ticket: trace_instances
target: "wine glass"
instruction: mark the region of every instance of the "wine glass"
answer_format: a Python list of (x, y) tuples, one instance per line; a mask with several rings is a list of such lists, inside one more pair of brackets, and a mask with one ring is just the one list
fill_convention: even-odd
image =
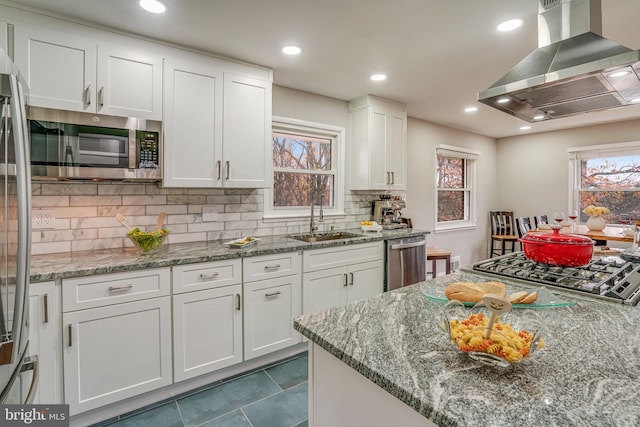
[(576, 210), (571, 210), (568, 216), (571, 222), (571, 228), (572, 232), (575, 232), (576, 230), (576, 221), (578, 217), (578, 211)]
[(562, 227), (561, 223), (563, 222), (565, 217), (563, 212), (557, 211), (559, 212), (555, 212), (553, 218), (555, 223), (554, 228), (560, 229)]

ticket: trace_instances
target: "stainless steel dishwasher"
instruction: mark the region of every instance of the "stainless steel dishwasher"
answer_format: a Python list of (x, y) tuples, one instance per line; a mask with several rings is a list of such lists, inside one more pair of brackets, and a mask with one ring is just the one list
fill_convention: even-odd
[(386, 273), (385, 290), (389, 291), (426, 280), (426, 238), (422, 236), (395, 239), (386, 240)]

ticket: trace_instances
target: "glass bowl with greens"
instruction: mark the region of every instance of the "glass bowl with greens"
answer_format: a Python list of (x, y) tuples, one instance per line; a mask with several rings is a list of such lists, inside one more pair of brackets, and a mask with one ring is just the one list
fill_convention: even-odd
[(161, 245), (165, 238), (169, 233), (169, 231), (165, 229), (161, 229), (152, 231), (143, 231), (136, 227), (127, 233), (127, 236), (138, 249), (144, 253), (148, 253), (154, 251)]

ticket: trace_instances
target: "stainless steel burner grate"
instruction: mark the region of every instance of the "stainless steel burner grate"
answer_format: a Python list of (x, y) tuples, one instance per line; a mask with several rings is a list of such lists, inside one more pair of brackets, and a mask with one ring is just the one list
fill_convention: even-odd
[(527, 259), (523, 252), (514, 252), (508, 254), (482, 261), (473, 265), (473, 270), (567, 289), (595, 296), (628, 304), (635, 305), (640, 301), (640, 262), (631, 262), (616, 256), (596, 258), (587, 265), (582, 267), (561, 267), (538, 263)]

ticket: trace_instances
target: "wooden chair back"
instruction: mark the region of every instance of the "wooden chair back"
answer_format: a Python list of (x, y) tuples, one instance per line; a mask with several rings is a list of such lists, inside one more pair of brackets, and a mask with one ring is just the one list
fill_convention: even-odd
[(515, 236), (514, 221), (514, 216), (512, 211), (490, 211), (491, 228), (491, 232), (492, 236)]
[(518, 217), (520, 218), (516, 218), (516, 226), (518, 234), (518, 235), (521, 239), (526, 233), (532, 229), (532, 226), (531, 221), (529, 217)]
[(534, 216), (535, 228), (539, 228), (541, 224), (548, 224), (548, 219), (547, 215), (536, 215), (538, 216)]

